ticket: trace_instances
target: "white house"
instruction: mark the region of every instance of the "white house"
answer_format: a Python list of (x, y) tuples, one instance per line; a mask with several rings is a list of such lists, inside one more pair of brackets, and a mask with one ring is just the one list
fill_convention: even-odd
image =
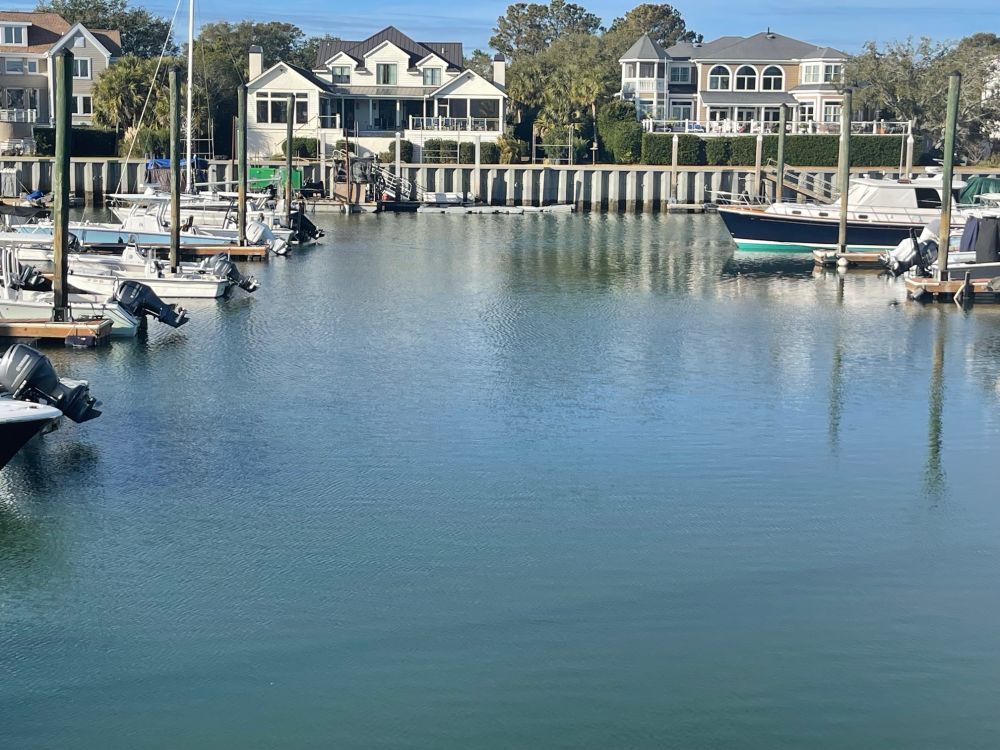
[(264, 71), (260, 47), (250, 48), (250, 80), (248, 84), (248, 146), (250, 153), (261, 158), (279, 152), (286, 136), (289, 93), (295, 96), (294, 137), (316, 138), (331, 146), (347, 136), (363, 151), (378, 153), (386, 150), (397, 132), (417, 145), (431, 137), (470, 138), (493, 141), (502, 133), (506, 110), (505, 63), (501, 55), (494, 60), (492, 82), (464, 67), (461, 42), (416, 42), (391, 26), (362, 41), (326, 41), (321, 45), (313, 71), (281, 61)]

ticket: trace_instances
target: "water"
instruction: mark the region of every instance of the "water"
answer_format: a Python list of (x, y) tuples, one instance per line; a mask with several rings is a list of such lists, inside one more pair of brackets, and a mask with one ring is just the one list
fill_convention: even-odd
[(48, 351), (64, 375), (88, 378), (107, 408), (102, 419), (47, 435), (0, 474), (0, 748), (761, 748), (992, 748), (1000, 728), (997, 706), (1000, 528), (996, 465), (1000, 420), (1000, 314), (982, 305), (968, 316), (948, 305), (923, 308), (905, 301), (902, 287), (866, 273), (812, 275), (811, 261), (734, 256), (716, 217), (490, 216), (330, 217), (328, 243), (254, 269), (264, 284), (257, 296), (193, 305), (190, 325), (92, 352)]

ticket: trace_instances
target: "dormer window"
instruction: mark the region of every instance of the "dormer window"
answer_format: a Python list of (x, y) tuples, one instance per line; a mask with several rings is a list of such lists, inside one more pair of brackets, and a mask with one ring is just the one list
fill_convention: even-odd
[(823, 83), (840, 83), (842, 76), (842, 65), (838, 64), (826, 64), (824, 67), (824, 72)]
[(423, 86), (441, 86), (441, 68), (425, 68), (423, 71)]
[(819, 83), (821, 74), (821, 66), (818, 64), (808, 64), (803, 66), (802, 79), (802, 83), (812, 84)]
[(332, 82), (336, 84), (349, 84), (351, 79), (351, 73), (350, 66), (332, 66), (331, 68)]
[(26, 46), (25, 37), (25, 28), (21, 26), (3, 26), (3, 44), (14, 46)]
[(396, 85), (397, 79), (396, 73), (397, 69), (397, 64), (376, 63), (376, 85)]

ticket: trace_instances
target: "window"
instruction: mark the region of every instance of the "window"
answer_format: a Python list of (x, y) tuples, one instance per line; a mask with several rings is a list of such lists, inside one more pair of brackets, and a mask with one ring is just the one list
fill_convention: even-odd
[(350, 66), (333, 66), (331, 69), (333, 83), (346, 84), (350, 84)]
[(423, 86), (441, 86), (441, 68), (427, 68), (423, 70)]
[(256, 93), (257, 115), (257, 123), (265, 123), (269, 122), (269, 105), (267, 93)]
[(74, 47), (78, 48), (82, 48), (86, 46), (86, 40), (82, 34), (78, 34), (78, 35), (74, 37)]
[(308, 121), (308, 100), (297, 98), (295, 102), (295, 124), (306, 124)]
[(838, 64), (828, 64), (824, 66), (824, 70), (823, 83), (840, 83), (842, 76), (842, 65)]
[(74, 71), (73, 78), (89, 79), (91, 76), (90, 60), (87, 58), (74, 58), (73, 65)]
[(33, 59), (27, 59), (26, 62), (26, 72), (29, 73), (34, 74), (38, 73), (38, 61)]
[(270, 123), (284, 124), (288, 122), (288, 108), (286, 99), (272, 99), (270, 102)]
[(692, 102), (675, 102), (670, 104), (670, 119), (677, 120), (688, 120), (692, 119)]
[(76, 115), (88, 116), (92, 114), (92, 97), (88, 95), (77, 95), (72, 97), (71, 106), (71, 114)]
[[(288, 123), (288, 102), (289, 92), (257, 92), (256, 97), (256, 114), (258, 123), (284, 124)], [(308, 120), (308, 95), (304, 92), (295, 94), (294, 122), (298, 124), (306, 124)]]
[(656, 63), (639, 62), (639, 78), (656, 78)]
[(396, 75), (396, 64), (388, 64), (378, 63), (376, 66), (376, 85), (396, 85), (397, 80)]
[(841, 115), (841, 104), (839, 103), (825, 103), (823, 106), (823, 122), (828, 123), (835, 123), (840, 121)]
[(915, 195), (918, 208), (926, 208), (937, 209), (941, 208), (942, 201), (940, 193), (936, 189), (930, 188), (915, 188)]
[(624, 67), (625, 75), (626, 78), (636, 78), (636, 67), (635, 63), (626, 63)]
[(24, 36), (25, 28), (18, 26), (3, 26), (3, 43), (6, 45), (25, 45)]
[(783, 80), (783, 73), (781, 69), (776, 66), (768, 66), (763, 72), (761, 82), (761, 89), (765, 91), (780, 91), (784, 89)]
[(814, 118), (814, 106), (811, 102), (807, 104), (799, 104), (798, 117), (800, 123), (806, 123), (811, 122)]
[(749, 66), (742, 66), (737, 70), (735, 78), (735, 86), (736, 90), (747, 91), (756, 90), (757, 86), (756, 70)]
[(820, 82), (820, 72), (821, 66), (818, 64), (803, 65), (802, 82), (805, 83), (811, 83), (815, 84)]
[(689, 84), (691, 81), (691, 67), (686, 65), (684, 66), (671, 66), (670, 71), (670, 82), (673, 84)]
[(17, 75), (24, 73), (24, 60), (20, 58), (13, 58), (7, 57), (5, 61), (4, 69), (5, 73)]
[(3, 105), (4, 108), (13, 109), (21, 109), (25, 108), (25, 89), (4, 88)]
[(730, 71), (725, 67), (720, 65), (712, 68), (709, 74), (709, 90), (729, 90), (730, 86)]

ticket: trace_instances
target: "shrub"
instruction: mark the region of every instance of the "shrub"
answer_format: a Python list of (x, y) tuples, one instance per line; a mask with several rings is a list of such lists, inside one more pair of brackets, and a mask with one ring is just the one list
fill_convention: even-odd
[(341, 151), (345, 150), (345, 146), (349, 146), (349, 152), (353, 154), (357, 154), (357, 148), (356, 144), (352, 142), (348, 144), (348, 142), (343, 139), (341, 139), (335, 142), (335, 150)]
[[(313, 159), (317, 158), (317, 142), (315, 138), (299, 137), (292, 137), (292, 155), (296, 158)], [(282, 157), (287, 156), (287, 141), (283, 141), (281, 145), (280, 153)]]
[(505, 133), (498, 138), (497, 146), (499, 151), (499, 163), (507, 164), (516, 163), (520, 163), (528, 153), (529, 147), (528, 143), (509, 134)]
[[(404, 163), (410, 163), (413, 161), (414, 149), (413, 143), (405, 139), (400, 141), (400, 160)], [(395, 162), (396, 154), (395, 155), (396, 145), (395, 141), (391, 141), (387, 152), (382, 155), (382, 161), (387, 162)]]
[(458, 162), (458, 142), (454, 140), (438, 139), (429, 139), (423, 144), (421, 154), (421, 159), (423, 163), (434, 164), (453, 164)]
[(480, 145), (480, 163), (485, 164), (498, 164), (500, 160), (500, 149), (497, 143), (489, 142), (482, 142)]
[[(115, 131), (86, 127), (73, 127), (71, 135), (71, 157), (92, 157), (115, 156), (117, 152), (118, 135)], [(36, 153), (41, 156), (54, 156), (55, 150), (55, 130), (51, 127), (35, 127), (33, 132), (36, 148)]]
[[(698, 136), (684, 134), (679, 136), (679, 165), (755, 166), (757, 136), (726, 136), (702, 138)], [(785, 160), (787, 165), (800, 166), (833, 167), (837, 165), (839, 154), (839, 137), (835, 135), (788, 135), (785, 144)], [(904, 138), (891, 136), (851, 136), (851, 165), (863, 167), (894, 166), (899, 164), (901, 150), (904, 146)], [(645, 133), (642, 142), (642, 164), (671, 164), (672, 133)], [(762, 147), (762, 163), (776, 159), (778, 135), (764, 135)]]
[[(170, 151), (170, 132), (168, 128), (159, 129), (151, 128), (142, 128), (135, 133), (132, 151), (132, 156), (140, 156), (149, 155), (155, 158), (168, 158)], [(130, 145), (128, 140), (122, 140), (119, 145), (121, 156), (127, 155)]]
[(459, 144), (459, 164), (475, 164), (475, 144), (470, 142), (464, 142)]
[(706, 164), (711, 165), (726, 165), (730, 163), (731, 153), (731, 139), (727, 137), (717, 137), (715, 138), (705, 139), (705, 154)]
[(633, 104), (616, 100), (603, 105), (598, 111), (597, 118), (598, 137), (603, 147), (604, 154), (607, 159), (616, 163), (636, 163), (641, 157), (643, 129), (636, 117), (636, 112)]
[[(642, 139), (642, 163), (656, 165), (670, 165), (672, 161), (672, 143), (674, 134), (668, 133), (644, 133)], [(688, 134), (678, 134), (678, 165), (705, 165), (705, 143), (703, 139), (697, 136)]]

